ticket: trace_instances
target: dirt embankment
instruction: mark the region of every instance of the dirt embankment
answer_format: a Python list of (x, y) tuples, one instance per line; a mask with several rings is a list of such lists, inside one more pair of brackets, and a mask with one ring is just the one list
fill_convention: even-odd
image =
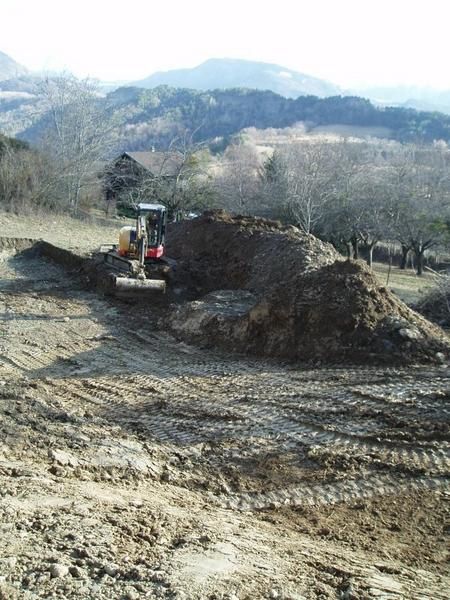
[(77, 278), (83, 287), (103, 293), (111, 293), (113, 289), (113, 281), (110, 268), (105, 264), (99, 254), (87, 252), (81, 253), (57, 246), (43, 240), (36, 240), (25, 238), (0, 238), (0, 260), (3, 253), (6, 257), (16, 254), (25, 259), (42, 258), (62, 266), (68, 273)]
[(222, 211), (206, 212), (202, 217), (169, 226), (167, 254), (178, 261), (179, 268), (178, 279), (183, 281), (195, 294), (205, 294), (211, 291), (221, 289), (246, 289), (261, 295), (274, 287), (291, 286), (307, 272), (335, 262), (340, 256), (330, 244), (324, 243), (313, 236), (303, 234), (296, 228), (291, 226), (285, 227), (278, 222), (264, 219), (239, 216), (235, 218)]
[(330, 244), (325, 243), (292, 227), (283, 227), (277, 222), (245, 217), (232, 217), (222, 212), (215, 212), (171, 227), (167, 254), (178, 261), (175, 284), (187, 288), (196, 300), (176, 307), (168, 319), (169, 327), (181, 338), (249, 353), (302, 360), (402, 361), (406, 359), (422, 361), (443, 361), (449, 348), (442, 331), (411, 310), (385, 288), (380, 287), (374, 275), (363, 263), (343, 261)]

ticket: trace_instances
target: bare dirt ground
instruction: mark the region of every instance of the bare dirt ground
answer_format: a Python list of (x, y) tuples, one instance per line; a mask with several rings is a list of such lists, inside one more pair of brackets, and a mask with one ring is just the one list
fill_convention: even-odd
[[(179, 342), (158, 327), (158, 314), (137, 312), (136, 306), (110, 302), (82, 288), (59, 267), (40, 258), (4, 247), (0, 264), (0, 532), (0, 598), (89, 598), (284, 599), (447, 598), (450, 582), (446, 561), (450, 453), (448, 443), (450, 376), (448, 367), (309, 367), (206, 350)], [(89, 242), (76, 240), (72, 231), (71, 245), (78, 248)]]

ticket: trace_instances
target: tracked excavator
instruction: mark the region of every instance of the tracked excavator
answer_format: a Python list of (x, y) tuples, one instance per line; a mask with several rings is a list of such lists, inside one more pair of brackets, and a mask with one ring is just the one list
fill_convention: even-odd
[(137, 292), (150, 290), (164, 293), (166, 289), (166, 278), (170, 268), (167, 261), (164, 257), (165, 235), (167, 220), (166, 206), (158, 204), (150, 204), (140, 203), (130, 207), (122, 214), (136, 219), (134, 226), (124, 226), (119, 231), (119, 245), (101, 246), (100, 253), (107, 266), (112, 268), (113, 288), (119, 292)]

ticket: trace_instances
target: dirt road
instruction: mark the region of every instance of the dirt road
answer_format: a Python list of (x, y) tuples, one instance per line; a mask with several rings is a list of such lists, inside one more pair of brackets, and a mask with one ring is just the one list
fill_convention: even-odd
[(188, 599), (447, 598), (450, 582), (445, 561), (445, 517), (448, 513), (450, 456), (448, 442), (450, 378), (448, 367), (390, 369), (337, 367), (316, 369), (211, 352), (180, 343), (158, 328), (157, 316), (150, 312), (133, 316), (134, 306), (114, 304), (84, 290), (58, 266), (9, 248), (2, 251), (0, 266), (0, 402), (1, 418), (0, 459), (0, 598), (184, 598)]

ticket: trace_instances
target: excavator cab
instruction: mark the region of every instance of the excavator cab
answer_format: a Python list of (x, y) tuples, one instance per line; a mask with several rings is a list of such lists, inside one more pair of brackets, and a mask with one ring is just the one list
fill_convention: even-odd
[(164, 253), (165, 234), (167, 221), (167, 212), (165, 206), (157, 204), (147, 204), (141, 203), (136, 206), (134, 214), (136, 221), (135, 227), (125, 226), (120, 230), (119, 239), (119, 248), (118, 252), (120, 256), (136, 259), (141, 259), (145, 262), (146, 259), (157, 259), (162, 257)]
[(151, 204), (138, 204), (139, 218), (145, 218), (147, 237), (147, 258), (158, 258), (163, 255), (164, 251), (165, 236), (167, 220), (167, 214), (166, 209), (163, 205)]

